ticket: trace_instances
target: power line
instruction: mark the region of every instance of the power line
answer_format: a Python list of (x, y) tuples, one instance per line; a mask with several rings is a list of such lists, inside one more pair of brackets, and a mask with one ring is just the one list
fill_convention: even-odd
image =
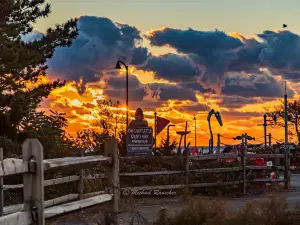
[(228, 137), (221, 135), (220, 136), (227, 139), (233, 139), (233, 137)]

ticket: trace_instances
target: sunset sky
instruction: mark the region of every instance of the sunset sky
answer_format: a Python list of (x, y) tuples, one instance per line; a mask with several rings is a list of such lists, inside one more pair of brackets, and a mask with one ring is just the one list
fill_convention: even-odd
[[(194, 146), (194, 115), (197, 114), (197, 145), (207, 145), (209, 137), (207, 118), (208, 111), (212, 108), (221, 112), (224, 126), (220, 128), (215, 118), (212, 117), (213, 133), (220, 133), (224, 136), (231, 137), (244, 133), (261, 139), (253, 143), (262, 143), (263, 127), (257, 125), (263, 123), (263, 111), (272, 109), (284, 95), (284, 80), (287, 81), (289, 99), (299, 99), (300, 75), (300, 18), (299, 13), (300, 1), (292, 0), (280, 1), (266, 0), (261, 1), (255, 0), (248, 1), (234, 0), (163, 0), (49, 0), (53, 11), (49, 17), (38, 21), (35, 27), (36, 32), (24, 38), (28, 40), (37, 38), (48, 28), (74, 17), (79, 18), (80, 34), (71, 48), (58, 49), (48, 63), (49, 67), (48, 73), (50, 78), (60, 78), (70, 81), (66, 86), (53, 92), (48, 100), (43, 102), (42, 109), (49, 109), (66, 112), (69, 120), (69, 132), (74, 132), (87, 128), (96, 117), (97, 101), (110, 98), (114, 101), (119, 100), (124, 106), (125, 100), (125, 72), (112, 70), (118, 59), (122, 60), (128, 64), (130, 69), (129, 86), (129, 105), (132, 112), (138, 107), (143, 108), (149, 124), (153, 124), (153, 113), (155, 108), (159, 116), (167, 118), (175, 125), (171, 133), (176, 138), (175, 131), (183, 130), (186, 120), (192, 133), (187, 137)], [(267, 128), (277, 140), (283, 139), (283, 128)], [(221, 138), (221, 142), (227, 144), (238, 143), (230, 139)], [(76, 86), (86, 87), (80, 94)], [(285, 29), (281, 28), (284, 23), (289, 26)], [(164, 130), (160, 137), (166, 135)]]

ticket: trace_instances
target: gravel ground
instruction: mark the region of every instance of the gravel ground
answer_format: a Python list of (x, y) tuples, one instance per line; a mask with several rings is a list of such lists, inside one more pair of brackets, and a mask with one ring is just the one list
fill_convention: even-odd
[[(133, 214), (137, 212), (149, 222), (147, 223), (134, 223), (134, 225), (150, 224), (156, 219), (161, 208), (165, 208), (171, 215), (176, 213), (176, 211), (179, 211), (188, 205), (188, 201), (181, 197), (171, 196), (173, 197), (157, 198), (146, 197), (144, 198), (130, 198), (124, 199), (123, 197), (120, 207), (119, 220), (118, 218), (119, 225), (129, 225)], [(102, 212), (104, 206), (96, 206), (77, 213), (62, 217), (58, 218), (54, 221), (50, 221), (46, 224), (57, 225), (104, 225), (104, 215)], [(286, 199), (290, 207), (293, 207), (300, 203), (300, 175), (292, 175), (292, 186), (290, 192), (281, 192), (278, 196)], [(220, 198), (220, 200), (223, 200), (230, 205), (235, 209), (238, 209), (243, 206), (246, 201), (253, 200), (265, 200), (269, 197), (265, 194), (257, 196), (240, 197), (230, 198)]]

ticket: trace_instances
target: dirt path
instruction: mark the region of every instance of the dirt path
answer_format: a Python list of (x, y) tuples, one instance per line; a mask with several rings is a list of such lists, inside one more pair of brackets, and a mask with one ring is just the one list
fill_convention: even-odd
[[(181, 210), (188, 205), (188, 201), (183, 199), (182, 197), (174, 197), (158, 198), (136, 198), (128, 199), (122, 202), (121, 203), (121, 211), (119, 215), (119, 225), (129, 225), (134, 212), (139, 212), (141, 216), (145, 218), (148, 222), (150, 224), (157, 219), (159, 211), (164, 208), (172, 215)], [(104, 225), (103, 220), (104, 217), (101, 211), (103, 207), (98, 206), (83, 211), (81, 212), (72, 214), (68, 216), (59, 218), (55, 221), (50, 222), (49, 224), (54, 225)], [(293, 207), (300, 203), (300, 175), (292, 175), (292, 187), (290, 191), (285, 193), (280, 193), (278, 196), (286, 199), (290, 207)], [(234, 208), (232, 209), (238, 209), (244, 205), (246, 201), (253, 200), (267, 200), (268, 195), (264, 194), (264, 195), (249, 197), (227, 198), (219, 198)], [(146, 223), (134, 223), (137, 224), (148, 224)]]

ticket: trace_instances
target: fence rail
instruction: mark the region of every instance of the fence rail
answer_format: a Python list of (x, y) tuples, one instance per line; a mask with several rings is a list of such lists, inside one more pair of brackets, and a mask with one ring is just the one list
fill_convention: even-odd
[[(116, 215), (119, 209), (120, 194), (120, 190), (125, 189), (133, 191), (171, 190), (193, 188), (202, 188), (232, 185), (242, 185), (246, 194), (246, 186), (251, 183), (271, 183), (284, 182), (286, 188), (290, 179), (290, 158), (288, 150), (285, 154), (247, 154), (246, 148), (239, 154), (217, 154), (196, 156), (190, 156), (186, 150), (186, 156), (158, 156), (136, 157), (119, 157), (116, 139), (110, 139), (105, 142), (105, 151), (104, 156), (91, 156), (69, 157), (43, 160), (43, 148), (37, 139), (29, 139), (24, 142), (22, 151), (23, 159), (8, 158), (3, 160), (0, 153), (0, 207), (2, 216), (0, 218), (0, 225), (29, 225), (34, 222), (38, 225), (44, 225), (46, 219), (55, 217), (78, 210), (107, 202), (111, 204), (112, 209), (113, 221), (116, 225)], [(182, 160), (184, 170), (169, 170), (146, 172), (126, 172), (120, 173), (119, 162), (125, 159), (133, 163), (139, 160), (159, 159), (164, 160), (177, 159)], [(120, 188), (120, 178), (125, 177), (130, 177), (135, 178), (143, 176), (166, 176), (168, 175), (182, 175), (185, 179), (179, 184), (158, 185), (148, 186), (126, 187)], [(78, 182), (78, 193), (73, 193), (45, 201), (44, 198), (44, 187), (51, 186), (70, 182)], [(227, 173), (232, 172), (240, 173), (239, 179), (234, 181), (216, 182), (198, 183), (190, 181), (190, 175), (199, 174)], [(195, 163), (210, 160), (233, 160), (237, 158), (240, 163), (232, 167), (218, 168), (205, 168), (199, 169), (190, 167)], [(24, 204), (20, 204), (3, 207), (3, 191), (23, 189)], [(284, 179), (263, 178), (264, 177), (247, 180), (247, 171), (259, 171), (269, 170), (280, 171), (284, 171)], [(84, 181), (88, 180), (103, 179), (108, 180), (108, 185), (105, 190), (88, 193), (84, 193)], [(72, 175), (64, 177), (60, 177), (48, 180), (44, 180), (44, 171), (54, 171), (70, 167), (80, 170), (79, 175)], [(23, 174), (23, 184), (5, 185), (2, 183), (4, 177), (18, 174)], [(248, 160), (258, 158), (271, 159), (275, 159), (275, 165), (269, 166), (262, 166), (247, 164)], [(95, 166), (105, 168), (105, 172), (101, 174), (85, 175), (84, 168), (90, 168)], [(279, 165), (279, 159), (283, 159), (285, 165)]]
[[(37, 139), (27, 139), (24, 143), (22, 149), (23, 159), (1, 159), (0, 166), (0, 175), (1, 179), (6, 176), (23, 174), (23, 184), (11, 185), (4, 185), (1, 182), (1, 193), (3, 196), (3, 191), (19, 189), (23, 188), (24, 203), (5, 207), (3, 207), (3, 197), (1, 201), (2, 216), (0, 218), (0, 225), (29, 225), (34, 222), (38, 225), (45, 225), (45, 219), (54, 217), (89, 207), (107, 202), (112, 202), (112, 209), (113, 219), (116, 224), (116, 215), (118, 211), (119, 195), (116, 189), (118, 185), (118, 165), (111, 162), (118, 160), (118, 153), (117, 144), (114, 139), (107, 141), (106, 146), (107, 156), (70, 157), (43, 160), (43, 148)], [(80, 188), (79, 193), (75, 193), (63, 196), (53, 199), (44, 201), (44, 187), (87, 179), (96, 179), (107, 177), (113, 193), (104, 193), (104, 191), (84, 194), (80, 196), (84, 187)], [(106, 176), (103, 174), (95, 174), (82, 177), (75, 175), (48, 180), (44, 180), (44, 172), (46, 171), (70, 167), (78, 169), (91, 167), (95, 165), (105, 167), (105, 172), (111, 176)]]

